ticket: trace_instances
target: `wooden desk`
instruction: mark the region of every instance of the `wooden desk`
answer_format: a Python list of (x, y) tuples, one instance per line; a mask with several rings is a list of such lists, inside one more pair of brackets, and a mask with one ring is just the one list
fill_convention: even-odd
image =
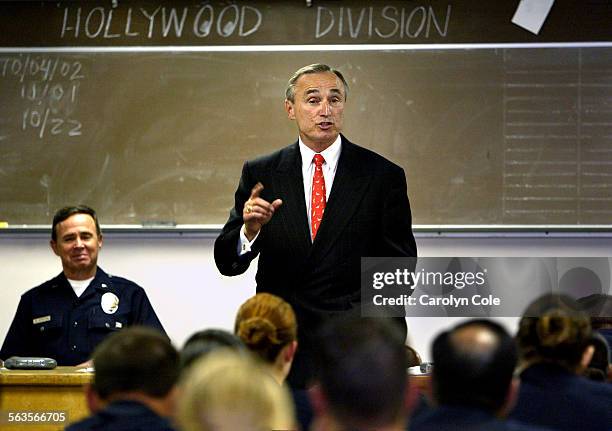
[(46, 423), (33, 424), (29, 423), (19, 423), (9, 424), (5, 422), (0, 424), (0, 428), (4, 431), (15, 431), (19, 430), (40, 431), (63, 430), (68, 423), (74, 422), (88, 415), (84, 391), (84, 385), (93, 380), (93, 373), (77, 371), (76, 367), (58, 367), (52, 370), (8, 370), (4, 368), (0, 368), (0, 411), (5, 419), (7, 412), (22, 412), (26, 411), (35, 412), (66, 411), (67, 415), (67, 422), (54, 424)]

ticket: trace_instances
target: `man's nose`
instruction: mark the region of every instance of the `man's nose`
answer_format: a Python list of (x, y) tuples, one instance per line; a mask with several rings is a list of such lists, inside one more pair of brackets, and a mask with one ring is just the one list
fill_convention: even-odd
[(331, 113), (331, 107), (329, 103), (330, 102), (324, 101), (321, 102), (321, 115), (326, 116), (330, 115)]
[(84, 246), (83, 240), (79, 237), (77, 237), (75, 243), (75, 247), (77, 247), (79, 248)]

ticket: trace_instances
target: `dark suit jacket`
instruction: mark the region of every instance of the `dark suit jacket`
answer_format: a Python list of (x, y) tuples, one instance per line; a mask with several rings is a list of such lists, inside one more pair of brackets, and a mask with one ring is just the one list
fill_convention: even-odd
[[(290, 381), (296, 387), (303, 387), (309, 374), (308, 365), (304, 363), (314, 331), (325, 320), (335, 316), (351, 314), (360, 315), (360, 258), (370, 256), (416, 256), (417, 250), (411, 227), (411, 216), (404, 170), (378, 154), (353, 144), (342, 136), (342, 147), (337, 169), (323, 219), (314, 243), (310, 238), (304, 194), (301, 156), (297, 142), (272, 154), (245, 163), (230, 216), (215, 244), (215, 262), (223, 275), (239, 275), (247, 269), (251, 260), (259, 254), (258, 270), (256, 275), (257, 291), (273, 293), (283, 298), (293, 306), (298, 318), (299, 346)], [(244, 203), (250, 197), (251, 189), (259, 181), (265, 187), (260, 197), (270, 202), (278, 198), (284, 200), (270, 221), (263, 227), (251, 253), (239, 257), (237, 253)]]
[(593, 431), (607, 431), (612, 430), (612, 386), (602, 382), (595, 382), (569, 372), (558, 365), (541, 363), (533, 365), (524, 370), (520, 375), (521, 381), (518, 400), (510, 416), (522, 422), (545, 426), (564, 431), (586, 430)]
[(136, 401), (124, 400), (118, 400), (111, 403), (102, 410), (82, 420), (67, 427), (65, 431), (104, 431), (108, 430), (119, 431), (176, 431), (168, 419), (158, 415), (148, 407), (141, 403)]
[(501, 420), (497, 418), (492, 414), (483, 410), (468, 407), (452, 406), (440, 406), (429, 411), (416, 418), (412, 419), (409, 430), (412, 431), (552, 431), (552, 429), (539, 427), (510, 420)]

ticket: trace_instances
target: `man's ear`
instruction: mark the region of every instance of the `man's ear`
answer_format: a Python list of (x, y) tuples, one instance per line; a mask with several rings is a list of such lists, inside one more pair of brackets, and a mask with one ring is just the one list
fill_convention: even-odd
[(298, 345), (298, 341), (293, 341), (289, 345), (288, 344), (284, 350), (284, 358), (285, 362), (289, 362), (293, 360), (294, 357), (297, 350)]
[(582, 357), (580, 363), (581, 370), (586, 370), (591, 361), (595, 351), (595, 347), (593, 345), (589, 345), (584, 351), (582, 355)]
[(59, 256), (57, 243), (53, 240), (50, 240), (50, 246), (56, 256)]
[(517, 377), (513, 377), (510, 383), (506, 394), (506, 398), (503, 405), (498, 413), (498, 416), (503, 418), (507, 417), (514, 407), (518, 397), (520, 385), (520, 381)]
[(85, 387), (85, 392), (87, 405), (89, 410), (93, 415), (102, 409), (104, 404), (95, 390), (92, 384), (88, 383)]
[(315, 416), (325, 416), (328, 410), (327, 401), (320, 384), (317, 383), (308, 389), (308, 393), (309, 397)]
[(288, 115), (288, 118), (291, 120), (295, 120), (295, 113), (293, 103), (287, 99), (285, 99), (285, 109)]

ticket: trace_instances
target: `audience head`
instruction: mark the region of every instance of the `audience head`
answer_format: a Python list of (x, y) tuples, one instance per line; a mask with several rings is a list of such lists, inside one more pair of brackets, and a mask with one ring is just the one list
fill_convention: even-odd
[(207, 329), (193, 333), (185, 343), (180, 354), (181, 369), (183, 371), (201, 357), (221, 348), (227, 348), (242, 352), (246, 351), (246, 347), (240, 338), (230, 332), (220, 329)]
[(247, 347), (265, 362), (273, 366), (276, 371), (276, 380), (283, 381), (289, 372), (297, 346), (297, 328), (296, 317), (290, 304), (279, 297), (268, 293), (259, 293), (246, 301), (238, 311), (235, 322), (235, 333)]
[(438, 405), (456, 405), (476, 408), (499, 414), (511, 401), (510, 393), (514, 369), (517, 361), (517, 351), (514, 340), (502, 326), (492, 321), (475, 319), (463, 323), (437, 336), (432, 345), (432, 356), (434, 364), (432, 378), (433, 395)]
[(405, 427), (408, 415), (408, 398), (407, 357), (401, 332), (393, 322), (385, 319), (352, 319), (330, 320), (320, 331), (315, 358), (317, 384), (311, 391), (315, 412), (319, 418), (323, 417), (344, 428), (365, 429), (392, 426)]
[(286, 429), (296, 429), (292, 401), (287, 389), (276, 382), (267, 370), (263, 369), (259, 362), (249, 355), (242, 355), (227, 349), (220, 349), (205, 356), (194, 363), (187, 372), (183, 383), (178, 409), (178, 419), (183, 431), (240, 431)]
[(143, 327), (129, 327), (107, 337), (95, 350), (92, 357), (95, 370), (93, 387), (98, 395), (103, 399), (109, 399), (121, 394), (138, 392), (153, 398), (162, 398), (169, 394), (177, 382), (179, 373), (179, 355), (167, 337), (154, 329)]
[(519, 323), (517, 338), (520, 356), (527, 366), (539, 362), (554, 363), (563, 367), (572, 372), (580, 372), (589, 362), (592, 349), (589, 345), (592, 332), (588, 316), (582, 312), (578, 303), (568, 296), (559, 294), (547, 294), (535, 300), (528, 306)]

